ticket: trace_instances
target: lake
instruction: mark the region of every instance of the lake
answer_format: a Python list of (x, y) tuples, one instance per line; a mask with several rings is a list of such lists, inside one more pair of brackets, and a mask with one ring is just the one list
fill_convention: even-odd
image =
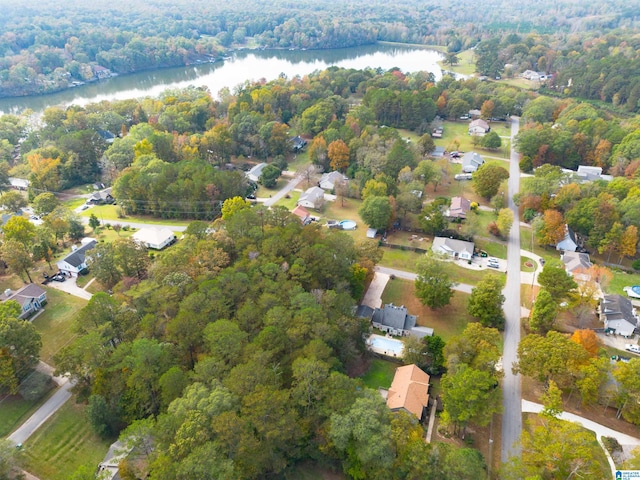
[(405, 73), (424, 70), (432, 72), (437, 79), (442, 78), (442, 71), (437, 62), (444, 57), (441, 53), (431, 49), (394, 45), (377, 44), (350, 48), (331, 50), (243, 50), (235, 52), (223, 61), (180, 67), (140, 72), (91, 83), (53, 94), (36, 96), (0, 99), (0, 113), (18, 113), (27, 108), (40, 112), (49, 106), (78, 104), (84, 105), (101, 101), (156, 96), (166, 89), (192, 86), (206, 86), (214, 96), (224, 87), (233, 88), (245, 82), (263, 79), (270, 81), (283, 74), (290, 78), (304, 75), (333, 66), (358, 69), (375, 68), (386, 70), (397, 67)]

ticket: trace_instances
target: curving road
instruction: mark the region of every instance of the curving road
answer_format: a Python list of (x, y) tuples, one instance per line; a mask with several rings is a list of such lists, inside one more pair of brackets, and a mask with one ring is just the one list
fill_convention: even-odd
[[(517, 443), (520, 437), (522, 429), (521, 398), (521, 384), (519, 375), (514, 375), (511, 366), (517, 359), (517, 348), (520, 341), (520, 319), (521, 315), (520, 300), (520, 287), (521, 283), (520, 272), (520, 229), (515, 221), (516, 228), (511, 229), (508, 240), (507, 261), (507, 281), (503, 293), (505, 297), (504, 310), (506, 321), (505, 326), (503, 360), (504, 369), (503, 390), (503, 400), (501, 462), (507, 462), (510, 456), (520, 455), (520, 449)], [(519, 219), (518, 209), (512, 198), (519, 192), (520, 173), (519, 157), (514, 148), (514, 138), (519, 130), (519, 117), (512, 117), (511, 132), (511, 147), (510, 174), (508, 188), (509, 193), (508, 206), (514, 213), (514, 218)]]

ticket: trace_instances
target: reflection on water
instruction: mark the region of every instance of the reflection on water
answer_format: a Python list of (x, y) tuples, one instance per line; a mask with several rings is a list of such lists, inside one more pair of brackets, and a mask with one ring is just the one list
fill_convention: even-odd
[(202, 64), (142, 72), (88, 84), (50, 95), (4, 99), (0, 99), (0, 112), (19, 112), (27, 108), (39, 112), (52, 105), (85, 104), (108, 100), (156, 96), (168, 88), (183, 88), (190, 85), (207, 87), (213, 95), (225, 87), (232, 88), (242, 83), (261, 79), (272, 80), (283, 74), (290, 78), (298, 75), (302, 76), (334, 65), (339, 67), (360, 69), (371, 68), (386, 70), (397, 67), (406, 72), (425, 70), (434, 73), (437, 80), (443, 75), (437, 61), (443, 57), (439, 52), (427, 49), (376, 44), (345, 49), (296, 51), (282, 50), (244, 50), (233, 53), (228, 59), (210, 64)]

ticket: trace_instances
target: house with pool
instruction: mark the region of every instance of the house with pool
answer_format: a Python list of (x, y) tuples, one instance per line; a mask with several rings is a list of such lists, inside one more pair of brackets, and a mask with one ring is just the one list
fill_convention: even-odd
[(396, 306), (391, 303), (383, 306), (383, 308), (375, 308), (365, 305), (360, 305), (355, 312), (357, 317), (370, 319), (373, 327), (378, 329), (388, 334), (396, 336), (402, 336), (413, 335), (421, 338), (425, 336), (432, 336), (434, 332), (432, 328), (416, 326), (417, 316), (409, 314), (405, 306)]

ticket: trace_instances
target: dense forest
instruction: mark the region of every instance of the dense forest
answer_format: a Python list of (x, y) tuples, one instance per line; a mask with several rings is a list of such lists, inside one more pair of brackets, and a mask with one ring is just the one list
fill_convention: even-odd
[(480, 74), (494, 77), (503, 74), (510, 78), (528, 70), (538, 71), (550, 75), (549, 79), (543, 82), (543, 91), (552, 95), (575, 97), (609, 103), (623, 112), (640, 112), (640, 59), (639, 55), (640, 36), (625, 30), (615, 30), (606, 33), (594, 32), (564, 35), (520, 35), (513, 33), (483, 41), (475, 48), (476, 69)]
[(587, 4), (580, 2), (492, 2), (463, 0), (445, 6), (440, 2), (406, 2), (400, 5), (383, 2), (319, 2), (311, 0), (293, 3), (276, 1), (211, 3), (198, 0), (187, 4), (157, 1), (140, 2), (104, 1), (93, 2), (88, 9), (85, 3), (48, 1), (33, 3), (3, 0), (0, 22), (0, 96), (16, 96), (45, 93), (67, 88), (77, 82), (91, 81), (114, 74), (123, 74), (146, 69), (215, 61), (231, 48), (244, 47), (318, 49), (348, 47), (382, 41), (439, 45), (453, 52), (472, 47), (480, 41), (508, 32), (567, 33), (636, 26), (638, 12), (622, 1)]

